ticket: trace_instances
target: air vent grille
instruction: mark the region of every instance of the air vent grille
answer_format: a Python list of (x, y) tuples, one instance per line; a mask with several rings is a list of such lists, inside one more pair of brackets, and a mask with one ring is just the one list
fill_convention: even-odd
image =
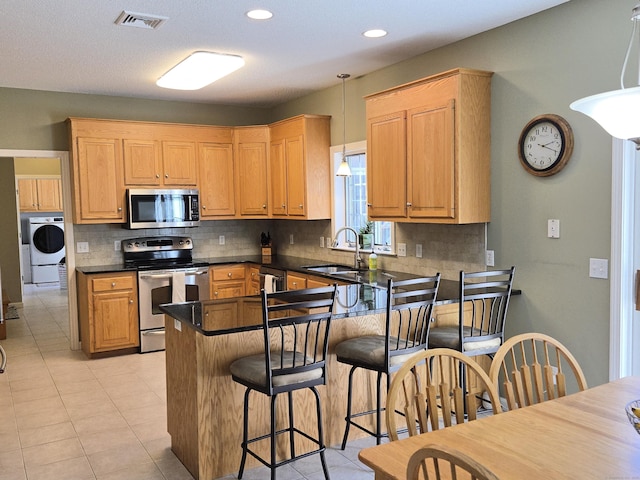
[(124, 11), (123, 11), (115, 21), (115, 25), (119, 25), (149, 29), (156, 29), (168, 20), (168, 17)]

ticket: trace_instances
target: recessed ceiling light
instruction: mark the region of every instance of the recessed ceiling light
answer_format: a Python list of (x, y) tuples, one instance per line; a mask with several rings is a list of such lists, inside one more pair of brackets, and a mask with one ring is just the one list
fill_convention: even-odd
[(211, 52), (199, 51), (193, 53), (170, 70), (158, 79), (156, 83), (159, 87), (182, 90), (197, 90), (225, 76), (242, 67), (245, 63), (242, 57), (235, 55), (223, 54)]
[(267, 10), (260, 9), (257, 9), (246, 12), (246, 16), (248, 17), (255, 20), (264, 20), (269, 19), (273, 17), (273, 13)]
[(370, 29), (372, 30), (364, 31), (363, 36), (370, 38), (378, 38), (386, 36), (388, 32), (382, 29)]

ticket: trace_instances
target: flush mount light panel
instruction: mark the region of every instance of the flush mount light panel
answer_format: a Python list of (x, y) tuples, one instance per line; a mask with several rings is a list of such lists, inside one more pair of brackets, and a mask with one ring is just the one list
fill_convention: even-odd
[(192, 54), (174, 67), (157, 80), (156, 84), (161, 87), (166, 88), (184, 90), (197, 90), (225, 76), (242, 67), (245, 63), (242, 57), (235, 55), (223, 54), (211, 52), (197, 51)]
[(267, 10), (257, 9), (246, 12), (246, 16), (248, 17), (255, 20), (265, 20), (269, 19), (273, 17), (273, 13)]
[(388, 32), (382, 29), (372, 29), (364, 32), (363, 31), (363, 36), (367, 37), (368, 38), (378, 38), (386, 36)]

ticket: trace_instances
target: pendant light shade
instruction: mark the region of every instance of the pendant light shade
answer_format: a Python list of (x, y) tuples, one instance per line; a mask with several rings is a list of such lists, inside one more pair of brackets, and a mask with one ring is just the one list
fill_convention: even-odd
[(345, 100), (345, 80), (351, 76), (348, 74), (337, 74), (338, 78), (342, 79), (342, 103), (343, 125), (343, 145), (342, 160), (336, 173), (336, 176), (351, 176), (351, 170), (346, 157), (346, 123)]
[(637, 23), (640, 16), (640, 4), (636, 4), (632, 12), (633, 29), (622, 70), (621, 77), (621, 89), (594, 95), (577, 100), (570, 104), (570, 108), (590, 116), (604, 128), (613, 137), (632, 141), (636, 143), (636, 148), (640, 150), (640, 86), (632, 88), (625, 88), (623, 80), (629, 55), (637, 29)]

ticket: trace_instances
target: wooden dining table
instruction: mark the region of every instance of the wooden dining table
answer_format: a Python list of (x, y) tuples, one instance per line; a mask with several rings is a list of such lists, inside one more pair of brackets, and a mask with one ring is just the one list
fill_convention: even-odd
[(483, 418), (451, 427), (364, 449), (359, 454), (360, 460), (374, 470), (376, 480), (405, 479), (409, 457), (419, 448), (431, 444), (438, 446), (446, 445), (465, 453), (495, 473), (500, 480), (569, 479), (631, 480), (640, 478), (640, 436), (629, 422), (624, 407), (631, 400), (640, 399), (640, 376), (620, 379), (561, 398)]

